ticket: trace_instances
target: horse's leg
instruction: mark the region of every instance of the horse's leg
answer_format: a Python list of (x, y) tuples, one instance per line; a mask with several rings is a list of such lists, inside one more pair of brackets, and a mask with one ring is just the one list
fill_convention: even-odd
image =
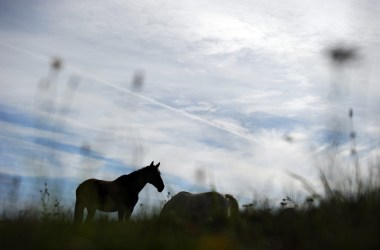
[(86, 223), (91, 222), (94, 217), (96, 211), (97, 210), (92, 208), (86, 207), (87, 208), (87, 212)]
[(129, 220), (133, 211), (133, 207), (132, 209), (126, 209), (125, 212), (125, 219), (128, 220)]
[(125, 211), (123, 210), (119, 210), (118, 213), (118, 221), (122, 222), (123, 220), (124, 222), (125, 215)]
[(135, 199), (131, 201), (131, 202), (127, 204), (125, 210), (124, 209), (125, 215), (125, 220), (129, 220), (136, 204), (138, 202), (138, 198)]
[(74, 223), (81, 223), (83, 220), (84, 205), (78, 200), (76, 200), (74, 214)]

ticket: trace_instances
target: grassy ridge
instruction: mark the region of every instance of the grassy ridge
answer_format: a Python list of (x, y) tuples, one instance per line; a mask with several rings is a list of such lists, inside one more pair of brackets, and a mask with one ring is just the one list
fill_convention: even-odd
[(364, 192), (348, 198), (337, 194), (325, 200), (315, 207), (272, 210), (262, 208), (242, 210), (240, 220), (214, 224), (207, 223), (200, 225), (189, 222), (180, 226), (161, 221), (155, 216), (147, 218), (140, 218), (124, 223), (120, 223), (101, 217), (90, 225), (73, 226), (71, 220), (72, 215), (63, 213), (59, 217), (53, 216), (21, 216), (10, 219), (5, 218), (0, 222), (1, 249), (26, 249), (32, 247), (36, 249), (346, 249), (380, 249), (380, 193), (378, 189)]

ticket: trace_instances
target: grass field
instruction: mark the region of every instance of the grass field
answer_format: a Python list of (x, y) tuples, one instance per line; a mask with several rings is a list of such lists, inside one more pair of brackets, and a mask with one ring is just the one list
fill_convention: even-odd
[(61, 212), (54, 214), (41, 214), (41, 209), (37, 210), (33, 209), (15, 216), (9, 216), (3, 215), (0, 225), (0, 249), (158, 249), (346, 249), (380, 249), (380, 192), (378, 188), (368, 189), (354, 195), (341, 195), (338, 191), (328, 198), (321, 199), (318, 206), (314, 206), (311, 201), (295, 208), (287, 208), (269, 209), (264, 206), (253, 206), (242, 209), (238, 220), (221, 223), (212, 223), (196, 224), (191, 222), (179, 225), (164, 221), (160, 221), (158, 216), (152, 216), (136, 218), (123, 224), (101, 216), (93, 223), (76, 226), (72, 225), (72, 214), (68, 212)]

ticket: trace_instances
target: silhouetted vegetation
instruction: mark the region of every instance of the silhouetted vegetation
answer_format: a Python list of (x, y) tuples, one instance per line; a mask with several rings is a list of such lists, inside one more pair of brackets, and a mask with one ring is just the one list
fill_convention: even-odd
[(184, 223), (177, 225), (159, 219), (158, 212), (149, 216), (141, 216), (124, 223), (105, 217), (99, 216), (94, 222), (82, 225), (74, 225), (72, 221), (72, 213), (66, 211), (60, 206), (57, 200), (52, 207), (48, 203), (49, 192), (47, 185), (41, 191), (41, 209), (35, 208), (11, 217), (3, 216), (0, 223), (1, 245), (3, 249), (24, 249), (32, 246), (36, 249), (182, 249), (379, 249), (380, 243), (380, 191), (378, 187), (366, 187), (354, 194), (347, 195), (341, 190), (333, 190), (332, 195), (327, 198), (320, 198), (317, 206), (313, 197), (308, 197), (303, 204), (297, 204), (289, 197), (284, 198), (279, 206), (270, 208), (264, 202), (260, 205), (256, 202), (244, 205), (240, 211), (240, 218), (216, 225), (211, 223)]

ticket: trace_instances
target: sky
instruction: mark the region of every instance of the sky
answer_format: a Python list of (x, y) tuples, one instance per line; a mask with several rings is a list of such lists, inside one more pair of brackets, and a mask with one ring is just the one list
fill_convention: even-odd
[[(10, 186), (16, 186), (23, 202), (29, 197), (37, 200), (45, 181), (67, 208), (73, 205), (76, 186), (85, 179), (96, 178), (111, 180), (147, 165), (152, 161), (161, 162), (161, 171), (166, 187), (161, 195), (149, 184), (141, 193), (140, 203), (162, 204), (169, 193), (174, 194), (182, 190), (200, 192), (212, 189), (232, 194), (243, 204), (266, 197), (275, 203), (286, 195), (307, 196), (307, 191), (291, 173), (302, 176), (319, 192), (323, 192), (317, 169), (331, 166), (331, 145), (340, 144), (333, 151), (342, 163), (337, 168), (348, 174), (352, 172), (350, 153), (353, 142), (364, 169), (379, 156), (379, 67), (380, 4), (374, 1), (339, 0), (335, 1), (298, 0), (274, 1), (243, 0), (229, 1), (182, 1), (152, 0), (130, 1), (125, 0), (95, 1), (0, 0), (0, 172), (3, 204), (8, 204), (15, 191)], [(350, 51), (354, 54), (346, 61), (333, 60), (330, 53), (338, 48)], [(352, 131), (356, 132), (355, 142), (348, 136)], [(350, 107), (354, 115), (349, 117)]]

